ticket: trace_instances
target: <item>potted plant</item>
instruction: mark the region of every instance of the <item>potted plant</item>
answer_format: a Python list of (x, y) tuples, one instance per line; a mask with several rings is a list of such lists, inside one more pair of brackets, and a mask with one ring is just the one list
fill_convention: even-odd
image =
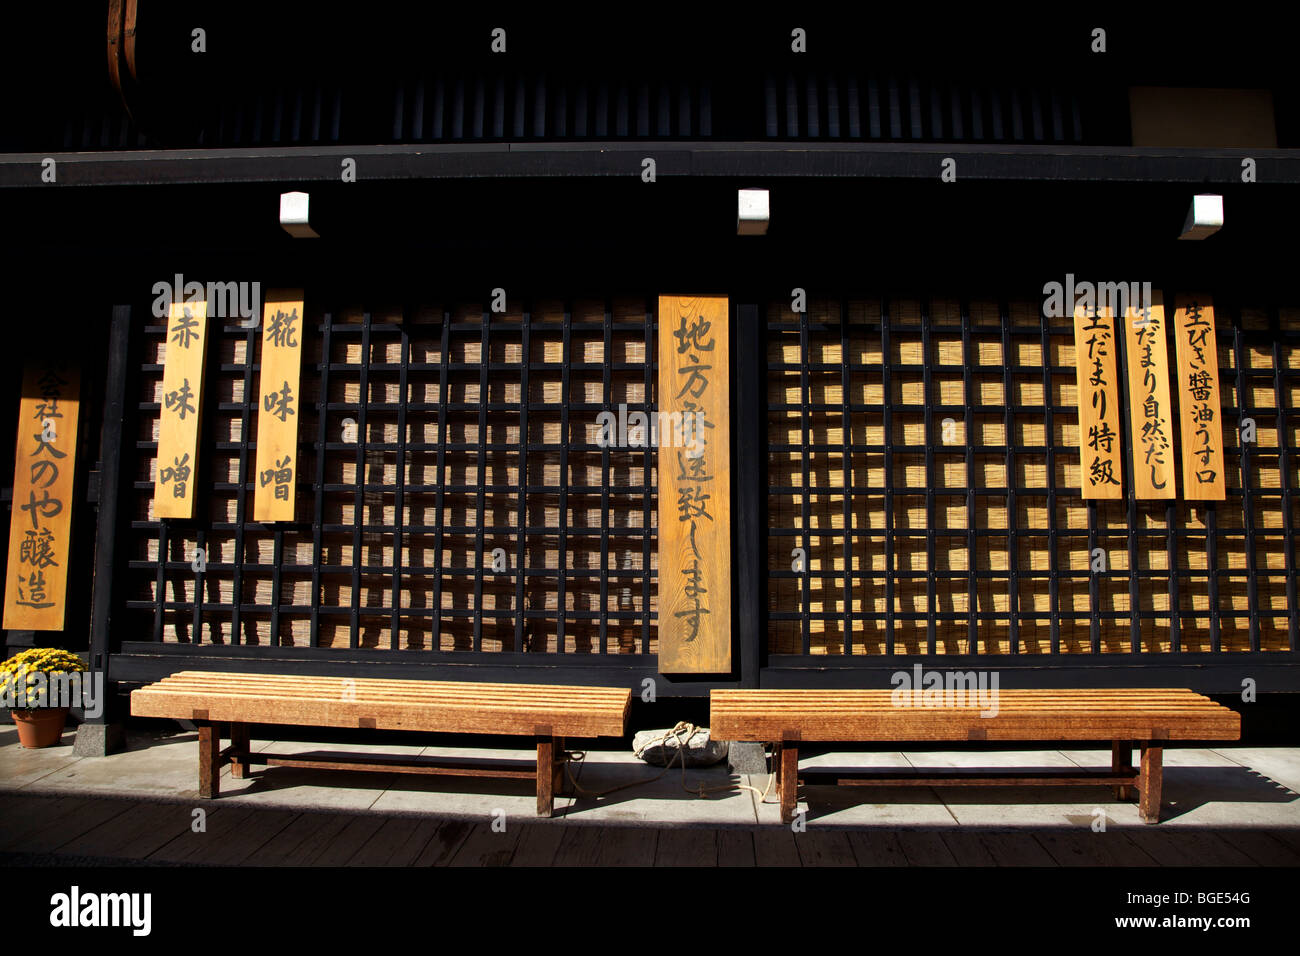
[(55, 745), (61, 739), (69, 709), (69, 696), (52, 693), (59, 682), (51, 680), (54, 675), (68, 675), (88, 670), (85, 664), (76, 654), (57, 648), (33, 648), (15, 655), (0, 665), (0, 699), (10, 706), (22, 747), (35, 749)]

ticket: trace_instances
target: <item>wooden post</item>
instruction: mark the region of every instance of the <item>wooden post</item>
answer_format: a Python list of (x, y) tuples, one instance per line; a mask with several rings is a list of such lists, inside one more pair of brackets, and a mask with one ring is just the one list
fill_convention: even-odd
[(567, 794), (569, 790), (566, 774), (568, 763), (568, 759), (565, 750), (563, 737), (554, 737), (555, 770), (553, 786), (553, 791), (556, 796)]
[(794, 820), (797, 801), (798, 771), (798, 741), (786, 739), (782, 741), (779, 754), (779, 787), (781, 816), (783, 823), (790, 823)]
[(1141, 760), (1139, 784), (1140, 797), (1139, 810), (1143, 823), (1158, 823), (1161, 808), (1162, 770), (1162, 747), (1154, 746), (1149, 742), (1143, 742), (1141, 746)]
[(555, 739), (548, 735), (537, 737), (537, 761), (536, 778), (537, 800), (537, 816), (551, 817), (553, 813), (553, 804), (555, 789), (557, 765), (555, 759)]
[(553, 762), (552, 789), (553, 796), (560, 796), (566, 792), (565, 772), (566, 768), (566, 757), (563, 745), (563, 738), (552, 738), (552, 749), (554, 756)]
[(245, 778), (250, 768), (249, 764), (250, 752), (250, 734), (248, 724), (235, 722), (231, 724), (232, 760), (232, 777), (238, 779)]
[(214, 799), (219, 794), (220, 754), (220, 735), (215, 722), (203, 721), (198, 723), (199, 743), (199, 791), (201, 798)]
[[(759, 672), (768, 633), (764, 612), (767, 607), (766, 545), (767, 523), (766, 516), (767, 490), (766, 339), (761, 330), (759, 307), (754, 304), (738, 305), (731, 337), (735, 351), (735, 380), (736, 396), (734, 415), (736, 473), (747, 477), (736, 485), (735, 541), (737, 560), (733, 570), (736, 590), (737, 626), (735, 641), (739, 659), (740, 687), (759, 687)], [(751, 746), (733, 742), (732, 747)]]
[[(119, 564), (130, 527), (130, 509), (119, 507), (125, 476), (130, 475), (131, 454), (122, 438), (127, 426), (126, 397), (130, 375), (128, 371), (131, 342), (131, 307), (126, 305), (115, 305), (112, 311), (103, 412), (100, 484), (98, 489), (90, 646), (90, 672), (106, 673), (109, 654), (111, 650), (110, 625), (114, 609), (123, 605), (113, 588), (114, 573)], [(85, 718), (85, 723), (110, 723), (109, 709), (106, 705), (100, 718)], [(112, 749), (105, 737), (104, 754)]]
[[(1129, 772), (1133, 771), (1132, 762), (1132, 741), (1112, 741), (1112, 762), (1111, 767), (1113, 772)], [(1130, 800), (1132, 787), (1121, 784), (1113, 787), (1116, 800)]]

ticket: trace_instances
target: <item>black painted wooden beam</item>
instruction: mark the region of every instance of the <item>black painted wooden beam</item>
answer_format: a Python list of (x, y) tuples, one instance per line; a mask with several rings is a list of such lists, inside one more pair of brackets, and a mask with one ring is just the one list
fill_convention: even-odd
[[(1230, 185), (1241, 184), (1242, 160), (1255, 159), (1257, 183), (1300, 183), (1300, 149), (1193, 149), (935, 144), (618, 141), (570, 143), (478, 143), (93, 152), (0, 154), (0, 187), (44, 189), (105, 185), (340, 182), (343, 159), (355, 159), (357, 181), (519, 178), (641, 177), (643, 159), (654, 158), (657, 177), (793, 177), (939, 180), (943, 158), (956, 160), (957, 181), (1155, 182)], [(43, 159), (55, 160), (55, 182), (42, 182)]]

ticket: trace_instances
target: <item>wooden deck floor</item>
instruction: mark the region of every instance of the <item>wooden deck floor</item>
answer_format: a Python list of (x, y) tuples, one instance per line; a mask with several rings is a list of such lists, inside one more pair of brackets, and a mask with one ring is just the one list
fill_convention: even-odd
[(955, 827), (943, 829), (845, 829), (814, 825), (797, 834), (786, 827), (716, 828), (650, 828), (507, 820), (504, 833), (495, 831), (490, 821), (437, 818), (426, 815), (390, 815), (214, 805), (206, 809), (206, 832), (192, 832), (195, 803), (10, 793), (0, 796), (0, 861), (13, 865), (439, 866), (1089, 866), (1300, 866), (1300, 829), (1209, 829), (1198, 827), (1111, 828), (1098, 834), (1088, 828), (986, 829)]

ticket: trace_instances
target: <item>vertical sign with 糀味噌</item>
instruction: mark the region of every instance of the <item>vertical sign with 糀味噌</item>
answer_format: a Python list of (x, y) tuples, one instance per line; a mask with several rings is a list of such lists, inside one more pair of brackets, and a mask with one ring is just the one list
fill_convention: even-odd
[(1079, 438), (1081, 458), (1081, 494), (1084, 499), (1120, 499), (1123, 494), (1116, 347), (1113, 321), (1108, 307), (1087, 309), (1077, 304), (1074, 311), (1076, 366), (1079, 413)]
[(53, 362), (32, 362), (25, 368), (19, 410), (3, 623), (5, 630), (62, 630), (64, 625), (67, 578), (79, 411), (80, 368)]
[(1159, 293), (1155, 293), (1152, 301), (1144, 307), (1126, 306), (1123, 322), (1125, 328), (1128, 389), (1135, 498), (1140, 499), (1173, 499), (1176, 495), (1176, 481), (1172, 438), (1173, 434), (1169, 381), (1169, 366), (1163, 305)]
[(1188, 500), (1225, 500), (1224, 455), (1221, 421), (1220, 388), (1213, 302), (1209, 296), (1178, 295), (1175, 304), (1174, 332), (1176, 347), (1181, 420), (1183, 495)]
[(255, 521), (290, 521), (294, 519), (297, 465), (297, 440), (304, 298), (302, 290), (270, 290), (266, 297), (262, 325), (261, 368), (259, 386), (255, 492), (253, 516)]
[(201, 299), (194, 301), (176, 301), (172, 303), (167, 323), (154, 500), (154, 518), (187, 518), (193, 517), (198, 451), (198, 440), (207, 340), (207, 301)]
[(728, 311), (727, 297), (660, 296), (659, 300), (657, 448), (658, 488), (658, 658), (661, 673), (728, 673), (731, 669), (731, 581), (729, 397), (730, 393)]

